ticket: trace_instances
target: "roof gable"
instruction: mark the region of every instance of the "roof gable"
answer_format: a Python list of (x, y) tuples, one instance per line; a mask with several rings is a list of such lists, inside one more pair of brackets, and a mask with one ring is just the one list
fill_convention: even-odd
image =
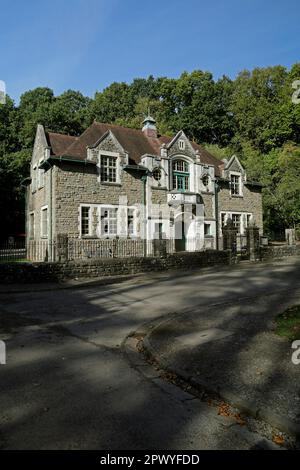
[(224, 168), (225, 172), (233, 171), (238, 172), (243, 174), (245, 173), (245, 169), (244, 169), (236, 155), (233, 155), (230, 159), (229, 161)]

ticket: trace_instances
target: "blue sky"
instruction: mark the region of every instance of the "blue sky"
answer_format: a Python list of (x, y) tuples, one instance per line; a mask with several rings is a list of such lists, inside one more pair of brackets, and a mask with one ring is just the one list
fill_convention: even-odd
[(130, 81), (135, 77), (160, 76), (178, 77), (183, 71), (191, 71), (195, 69), (210, 70), (216, 79), (224, 74), (233, 78), (241, 69), (280, 64), (288, 67), (300, 60), (300, 4), (298, 0), (135, 0), (0, 0), (0, 80), (6, 81), (7, 93), (16, 100), (25, 91), (40, 86), (49, 86), (57, 95), (68, 89), (78, 90), (91, 97), (96, 90), (101, 90), (114, 81)]

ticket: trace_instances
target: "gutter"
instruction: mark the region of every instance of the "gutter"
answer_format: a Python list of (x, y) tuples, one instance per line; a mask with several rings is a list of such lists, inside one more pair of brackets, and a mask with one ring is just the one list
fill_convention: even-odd
[(96, 165), (94, 162), (86, 160), (79, 160), (61, 156), (52, 156), (45, 160), (39, 165), (39, 168), (43, 168), (46, 163), (51, 161), (64, 162), (69, 162), (74, 163), (87, 165), (91, 165), (95, 166)]

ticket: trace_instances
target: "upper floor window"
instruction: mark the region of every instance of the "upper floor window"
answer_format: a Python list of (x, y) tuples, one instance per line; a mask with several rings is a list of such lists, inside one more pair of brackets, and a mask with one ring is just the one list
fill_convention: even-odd
[(231, 174), (231, 180), (230, 178), (231, 186), (231, 195), (241, 195), (241, 176), (239, 175)]
[(101, 181), (104, 182), (117, 182), (117, 158), (111, 156), (101, 155)]
[[(38, 168), (38, 188), (40, 188), (44, 187), (45, 181), (45, 176), (44, 169), (40, 168)], [(41, 164), (42, 163), (42, 159), (39, 163)]]
[(173, 162), (173, 189), (175, 189), (181, 192), (185, 192), (189, 190), (189, 165), (186, 161), (182, 160), (177, 160)]
[(210, 180), (210, 178), (208, 174), (204, 174), (206, 175), (203, 175), (202, 180), (203, 185), (206, 187), (208, 187)]
[(162, 176), (160, 168), (157, 168), (153, 170), (153, 174), (152, 174), (154, 179), (159, 182), (161, 180), (161, 176)]
[(35, 192), (37, 189), (37, 166), (35, 165), (32, 169), (32, 192)]

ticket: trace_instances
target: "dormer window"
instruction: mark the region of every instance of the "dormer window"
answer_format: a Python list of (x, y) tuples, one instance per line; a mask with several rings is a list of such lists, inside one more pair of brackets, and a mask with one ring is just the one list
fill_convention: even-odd
[(117, 158), (112, 156), (102, 155), (101, 156), (101, 182), (117, 183)]
[(185, 148), (185, 141), (181, 139), (179, 141), (179, 148), (180, 150), (184, 150)]
[(234, 196), (240, 196), (241, 194), (241, 175), (233, 174), (232, 173), (230, 177), (230, 181), (231, 195)]

